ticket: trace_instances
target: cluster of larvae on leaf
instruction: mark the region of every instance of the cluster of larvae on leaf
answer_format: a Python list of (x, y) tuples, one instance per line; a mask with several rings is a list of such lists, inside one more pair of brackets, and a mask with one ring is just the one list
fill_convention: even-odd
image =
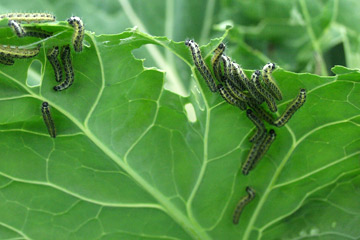
[[(272, 76), (272, 72), (276, 67), (274, 63), (269, 63), (265, 65), (261, 71), (255, 70), (249, 79), (241, 67), (228, 56), (224, 55), (225, 46), (222, 42), (216, 48), (212, 57), (211, 62), (215, 78), (204, 61), (198, 44), (193, 40), (186, 40), (185, 45), (189, 47), (195, 66), (206, 82), (211, 92), (215, 93), (218, 92), (225, 101), (234, 106), (246, 112), (247, 117), (253, 122), (256, 127), (256, 131), (249, 140), (253, 144), (242, 166), (242, 173), (247, 176), (255, 167), (268, 150), (276, 138), (276, 134), (274, 129), (267, 130), (263, 121), (265, 121), (274, 126), (281, 127), (285, 125), (294, 114), (306, 101), (306, 89), (300, 89), (298, 96), (291, 102), (281, 116), (276, 119), (261, 106), (264, 102), (271, 112), (277, 112), (277, 107), (276, 100), (282, 100), (282, 93)], [(244, 207), (255, 198), (255, 190), (249, 186), (246, 189), (247, 195), (241, 199), (236, 206), (233, 216), (233, 223), (237, 224)]]
[[(30, 37), (43, 39), (50, 38), (54, 33), (43, 30), (36, 25), (23, 27), (22, 22), (28, 23), (55, 22), (56, 18), (54, 15), (46, 13), (8, 13), (0, 15), (0, 20), (8, 19), (8, 26), (11, 27), (15, 35), (19, 38)], [(47, 51), (47, 58), (53, 68), (57, 85), (52, 88), (56, 91), (61, 91), (70, 87), (73, 83), (75, 77), (71, 57), (71, 49), (69, 44), (60, 47), (58, 46), (54, 46)], [(32, 58), (38, 55), (41, 48), (41, 44), (38, 44), (36, 48), (31, 49), (27, 49), (21, 46), (0, 45), (0, 64), (11, 66), (15, 64), (15, 59)], [(75, 52), (82, 52), (84, 35), (85, 31), (83, 22), (79, 17), (73, 16), (66, 20), (74, 29), (74, 32), (72, 38), (72, 45)], [(48, 102), (42, 102), (42, 115), (45, 123), (48, 129), (49, 134), (52, 138), (56, 138), (56, 132), (54, 122), (51, 116)], [(63, 69), (65, 73), (65, 80), (63, 80)], [(61, 64), (59, 60), (59, 55), (60, 55)]]

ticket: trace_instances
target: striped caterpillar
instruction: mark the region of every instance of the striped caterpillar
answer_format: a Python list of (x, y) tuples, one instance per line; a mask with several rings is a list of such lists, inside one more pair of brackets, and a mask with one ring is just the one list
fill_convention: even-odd
[(276, 134), (274, 130), (272, 128), (267, 135), (264, 141), (260, 147), (259, 149), (256, 157), (252, 163), (250, 170), (254, 169), (257, 164), (265, 154), (267, 152), (271, 145), (274, 141), (276, 137)]
[(57, 137), (56, 136), (56, 131), (53, 119), (52, 118), (50, 111), (50, 108), (48, 102), (44, 102), (43, 101), (41, 110), (42, 112), (42, 116), (49, 133), (49, 135), (53, 138)]
[(244, 207), (248, 204), (255, 198), (255, 194), (256, 194), (254, 189), (248, 186), (247, 188), (246, 186), (246, 191), (248, 195), (240, 199), (240, 200), (237, 204), (233, 214), (233, 222), (234, 224), (238, 224), (239, 220), (241, 214), (244, 209)]
[(26, 37), (49, 38), (48, 37), (52, 36), (52, 33), (50, 32), (45, 31), (35, 27), (27, 27), (23, 28), (20, 23), (17, 22), (13, 20), (9, 20), (8, 25), (12, 28), (15, 33), (19, 38)]
[(61, 91), (66, 89), (72, 85), (74, 80), (74, 71), (72, 66), (70, 50), (70, 46), (68, 45), (64, 45), (61, 51), (61, 59), (64, 69), (66, 77), (64, 81), (61, 83), (53, 87), (55, 88), (52, 88), (56, 91)]
[(40, 49), (40, 45), (37, 46), (37, 48), (31, 49), (21, 49), (17, 46), (8, 46), (0, 45), (0, 56), (7, 58), (30, 58), (35, 56), (39, 53)]
[(52, 22), (56, 20), (55, 16), (51, 14), (43, 13), (8, 13), (6, 14), (1, 14), (0, 16), (0, 20), (7, 18), (7, 19), (12, 20), (19, 22)]
[(61, 82), (62, 80), (62, 69), (60, 63), (58, 59), (59, 52), (59, 48), (60, 47), (56, 46), (54, 47), (48, 51), (47, 56), (47, 57), (53, 68), (55, 76), (55, 80), (58, 82)]
[(196, 67), (202, 76), (205, 80), (211, 92), (216, 92), (217, 90), (216, 84), (214, 80), (210, 71), (206, 65), (201, 54), (200, 48), (196, 42), (192, 40), (186, 40), (184, 45), (188, 46), (191, 52), (194, 63)]
[(266, 102), (269, 108), (272, 112), (276, 112), (277, 110), (277, 106), (275, 100), (269, 92), (262, 86), (261, 85), (259, 78), (260, 74), (260, 72), (261, 71), (257, 70), (252, 74), (251, 78), (251, 82), (252, 81), (257, 91), (262, 95)]
[(82, 20), (81, 19), (81, 18), (74, 16), (72, 16), (67, 20), (70, 25), (74, 27), (74, 32), (72, 38), (72, 43), (75, 51), (77, 52), (81, 52), (83, 48), (83, 44), (84, 34), (85, 33), (84, 29), (84, 25)]
[(274, 125), (278, 127), (280, 127), (284, 126), (298, 109), (305, 103), (306, 99), (306, 90), (304, 89), (300, 89), (300, 91), (298, 95), (293, 101), (286, 109), (284, 113), (276, 120), (274, 121)]
[(278, 100), (282, 100), (282, 94), (280, 90), (273, 79), (271, 75), (272, 72), (275, 68), (276, 67), (274, 63), (267, 63), (263, 68), (262, 76), (265, 84), (271, 92), (274, 97)]
[(222, 96), (224, 100), (228, 102), (229, 104), (234, 105), (238, 107), (242, 110), (245, 110), (246, 108), (246, 103), (241, 100), (234, 98), (227, 88), (225, 88), (222, 84), (218, 84), (217, 87), (221, 96)]
[(215, 48), (214, 54), (211, 60), (211, 65), (212, 65), (215, 76), (218, 80), (218, 81), (222, 82), (224, 77), (222, 74), (221, 70), (221, 66), (220, 62), (221, 56), (225, 50), (225, 44), (221, 43), (220, 43), (216, 49)]
[(252, 110), (250, 109), (249, 108), (246, 112), (248, 118), (253, 122), (256, 127), (256, 131), (254, 135), (251, 137), (249, 141), (252, 142), (257, 142), (265, 133), (266, 135), (266, 129), (264, 124), (260, 118), (256, 116)]

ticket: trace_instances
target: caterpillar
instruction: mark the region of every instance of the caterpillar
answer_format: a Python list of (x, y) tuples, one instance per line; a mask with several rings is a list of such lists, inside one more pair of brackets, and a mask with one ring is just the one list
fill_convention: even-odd
[(241, 80), (241, 81), (249, 92), (251, 96), (255, 99), (258, 104), (261, 104), (264, 100), (264, 98), (262, 96), (256, 89), (252, 82), (251, 83), (242, 69), (238, 64), (234, 63), (234, 75)]
[(42, 39), (47, 38), (53, 35), (53, 33), (51, 32), (46, 31), (39, 28), (33, 27), (24, 27), (25, 32), (25, 36), (27, 37), (31, 37), (42, 38)]
[(234, 224), (238, 224), (240, 216), (245, 206), (251, 202), (255, 197), (256, 194), (254, 189), (249, 186), (247, 186), (246, 189), (246, 191), (248, 195), (240, 199), (240, 200), (237, 204), (234, 211), (233, 216), (233, 222)]
[(211, 62), (215, 76), (216, 77), (218, 81), (222, 82), (224, 77), (222, 74), (221, 70), (221, 66), (220, 62), (221, 56), (225, 50), (225, 44), (221, 43), (220, 43), (216, 49), (214, 50), (214, 54), (211, 60)]
[(230, 80), (236, 87), (243, 91), (244, 90), (247, 88), (241, 83), (237, 77), (236, 79), (234, 72), (232, 71), (233, 67), (234, 61), (231, 61), (230, 57), (223, 55), (222, 54), (221, 59), (222, 60), (224, 67), (224, 80), (223, 80), (224, 82), (226, 78)]
[(257, 164), (265, 154), (267, 152), (271, 145), (274, 141), (276, 137), (276, 134), (274, 130), (272, 128), (267, 135), (264, 141), (260, 147), (258, 151), (258, 153), (250, 168), (250, 170), (254, 169)]
[(74, 32), (72, 38), (72, 43), (75, 51), (77, 52), (81, 52), (83, 48), (84, 30), (84, 25), (82, 20), (81, 19), (81, 18), (74, 16), (73, 16), (68, 19), (67, 20), (67, 21), (70, 25), (74, 27)]
[(260, 106), (259, 106), (255, 100), (247, 102), (247, 103), (260, 117), (260, 118), (264, 120), (270, 124), (274, 125), (274, 120), (273, 116), (266, 111)]
[(186, 40), (185, 43), (186, 46), (188, 46), (192, 54), (193, 60), (195, 65), (202, 76), (205, 80), (211, 92), (216, 92), (217, 90), (216, 84), (212, 76), (210, 71), (206, 65), (201, 55), (201, 52), (199, 47), (197, 43), (192, 40)]
[(14, 64), (14, 60), (11, 58), (5, 57), (1, 55), (0, 56), (0, 64), (8, 65), (12, 65)]
[(13, 20), (9, 20), (8, 25), (12, 28), (16, 35), (20, 38), (30, 36), (28, 37), (46, 38), (50, 37), (52, 34), (53, 33), (49, 32), (42, 30), (38, 28), (32, 27), (27, 27), (23, 28), (20, 23), (17, 22)]
[(25, 21), (26, 22), (51, 22), (56, 20), (55, 16), (51, 14), (41, 13), (9, 13), (5, 14), (1, 14), (0, 16), (0, 20), (4, 19), (5, 18), (19, 22)]
[(218, 84), (217, 87), (221, 96), (222, 96), (224, 100), (228, 102), (229, 104), (237, 106), (242, 110), (245, 110), (246, 108), (246, 103), (232, 96), (228, 90), (222, 84)]
[(231, 95), (240, 100), (244, 102), (249, 102), (251, 97), (236, 88), (234, 84), (230, 80), (226, 78), (224, 81), (225, 85), (229, 90), (231, 94)]
[(233, 61), (232, 63), (231, 61), (231, 67), (230, 71), (232, 72), (233, 80), (234, 84), (242, 91), (248, 90), (247, 89), (245, 85), (244, 85), (239, 76), (240, 75), (235, 74), (236, 70), (236, 66), (239, 66), (235, 64), (237, 63)]
[(243, 175), (248, 175), (258, 154), (258, 152), (261, 146), (264, 142), (266, 138), (266, 134), (262, 134), (260, 138), (259, 138), (257, 142), (254, 142), (248, 154), (247, 158), (242, 167), (242, 171)]
[(252, 110), (250, 109), (249, 108), (246, 112), (248, 118), (253, 122), (256, 127), (256, 131), (254, 135), (250, 138), (250, 142), (256, 142), (266, 133), (266, 129), (264, 124), (260, 118), (256, 116)]
[(56, 136), (56, 131), (55, 127), (54, 122), (51, 116), (50, 109), (48, 102), (44, 102), (42, 103), (42, 107), (41, 109), (43, 118), (46, 126), (48, 130), (49, 134), (52, 138), (55, 138)]
[(0, 55), (7, 58), (30, 58), (35, 56), (39, 53), (40, 49), (40, 45), (37, 46), (37, 48), (31, 49), (21, 49), (17, 46), (8, 46), (0, 45)]
[(276, 67), (274, 63), (267, 63), (263, 68), (262, 76), (265, 84), (268, 88), (274, 97), (278, 100), (282, 100), (282, 95), (281, 91), (277, 85), (276, 84), (271, 75), (272, 72), (275, 68)]
[(278, 127), (280, 127), (284, 126), (298, 109), (305, 103), (306, 99), (306, 90), (304, 89), (300, 89), (300, 91), (298, 95), (293, 101), (286, 109), (282, 115), (276, 120), (274, 121), (274, 125)]
[(74, 73), (72, 65), (70, 51), (70, 46), (68, 45), (66, 45), (62, 48), (61, 53), (61, 60), (65, 71), (66, 77), (66, 78), (63, 82), (58, 85), (54, 86), (54, 90), (57, 91), (61, 91), (66, 89), (72, 85), (74, 80)]
[(277, 110), (277, 106), (275, 100), (272, 96), (261, 84), (259, 80), (260, 72), (261, 71), (257, 70), (252, 74), (251, 78), (251, 82), (252, 81), (256, 89), (263, 97), (269, 108), (272, 112), (276, 112)]
[(56, 46), (54, 47), (48, 51), (47, 56), (48, 59), (52, 66), (54, 70), (55, 75), (55, 79), (57, 82), (61, 82), (62, 80), (62, 69), (60, 63), (58, 59), (59, 52), (59, 48), (60, 47)]
[(8, 24), (13, 30), (18, 37), (21, 38), (25, 36), (25, 31), (21, 25), (17, 22), (13, 20), (9, 20)]

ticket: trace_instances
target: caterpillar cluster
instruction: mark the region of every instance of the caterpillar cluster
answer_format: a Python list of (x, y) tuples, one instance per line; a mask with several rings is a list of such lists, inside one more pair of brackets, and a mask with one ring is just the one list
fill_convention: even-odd
[[(276, 127), (281, 127), (285, 125), (295, 113), (306, 102), (306, 90), (301, 88), (297, 97), (288, 106), (281, 116), (276, 119), (260, 105), (264, 103), (272, 113), (278, 111), (276, 100), (282, 100), (282, 93), (272, 76), (272, 72), (276, 67), (274, 63), (269, 63), (264, 66), (262, 70), (255, 70), (252, 74), (249, 80), (242, 68), (228, 56), (224, 54), (226, 46), (221, 42), (214, 51), (211, 61), (212, 67), (215, 79), (203, 60), (199, 46), (194, 40), (186, 40), (185, 45), (189, 47), (195, 66), (205, 80), (211, 92), (219, 92), (220, 96), (228, 103), (245, 111), (248, 118), (252, 121), (256, 128), (256, 132), (250, 137), (249, 141), (253, 144), (248, 154), (246, 159), (243, 163), (241, 171), (244, 175), (248, 175), (250, 171), (254, 169), (261, 159), (266, 153), (276, 138), (276, 134), (274, 129), (267, 130), (265, 126), (264, 121)], [(255, 191), (248, 187), (246, 190), (249, 194), (241, 200), (236, 207), (233, 217), (233, 223), (237, 224), (241, 213), (243, 209), (255, 196)]]
[[(41, 29), (35, 26), (29, 26), (23, 27), (21, 23), (24, 22), (29, 23), (52, 22), (56, 21), (55, 15), (44, 13), (8, 13), (0, 15), (0, 20), (4, 19), (8, 19), (8, 25), (13, 31), (17, 38), (32, 37), (45, 39), (51, 37), (53, 33)], [(67, 44), (61, 47), (61, 52), (59, 46), (55, 46), (47, 51), (47, 58), (51, 65), (54, 71), (55, 79), (59, 84), (52, 88), (56, 91), (61, 91), (70, 87), (74, 81), (74, 71), (71, 58), (71, 52), (70, 45)], [(30, 58), (37, 56), (40, 51), (41, 45), (37, 45), (37, 47), (32, 49), (26, 49), (19, 46), (10, 46), (0, 45), (0, 64), (11, 66), (15, 63), (15, 59)], [(79, 17), (73, 16), (66, 20), (70, 26), (71, 25), (74, 30), (72, 37), (72, 45), (75, 52), (81, 52), (83, 49), (83, 42), (85, 31), (83, 22)], [(50, 137), (55, 138), (56, 134), (55, 125), (50, 113), (48, 102), (43, 102), (41, 110), (44, 121), (49, 133)], [(63, 80), (63, 69), (65, 73), (65, 80)]]

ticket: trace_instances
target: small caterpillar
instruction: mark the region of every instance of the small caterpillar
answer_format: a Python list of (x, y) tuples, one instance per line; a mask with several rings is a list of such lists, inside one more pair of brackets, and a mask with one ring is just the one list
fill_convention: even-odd
[(248, 103), (249, 107), (251, 107), (260, 117), (260, 118), (264, 120), (270, 124), (274, 125), (274, 119), (272, 115), (267, 112), (260, 106), (255, 102), (255, 100), (253, 101), (249, 101)]
[(272, 128), (267, 135), (263, 143), (260, 147), (258, 151), (258, 153), (256, 157), (251, 166), (250, 170), (254, 169), (257, 164), (265, 154), (267, 152), (271, 145), (274, 141), (276, 137), (276, 134), (274, 130)]
[(18, 37), (21, 38), (25, 36), (25, 31), (21, 25), (21, 24), (13, 20), (9, 20), (8, 24), (13, 30)]
[(257, 142), (254, 142), (248, 154), (247, 158), (242, 167), (242, 171), (243, 175), (248, 175), (248, 174), (252, 168), (253, 165), (256, 158), (258, 154), (258, 152), (261, 146), (264, 142), (266, 138), (266, 134), (262, 134), (260, 138), (259, 138)]
[(264, 98), (262, 96), (256, 89), (252, 82), (250, 81), (249, 80), (246, 75), (242, 69), (239, 65), (235, 63), (234, 66), (234, 71), (235, 69), (234, 75), (241, 80), (241, 81), (249, 92), (251, 96), (255, 99), (258, 104), (261, 104), (264, 100)]
[(251, 202), (255, 197), (255, 193), (256, 194), (254, 189), (248, 186), (247, 188), (246, 186), (246, 191), (248, 195), (240, 199), (240, 200), (237, 204), (233, 214), (233, 222), (234, 224), (238, 224), (240, 216), (245, 206)]
[(9, 21), (8, 25), (12, 28), (16, 35), (20, 38), (25, 37), (29, 37), (46, 38), (50, 37), (52, 34), (53, 33), (49, 32), (33, 27), (27, 27), (23, 28), (20, 23), (17, 22), (13, 20), (9, 20)]
[(81, 52), (83, 48), (84, 30), (84, 25), (82, 20), (81, 19), (81, 18), (74, 16), (72, 16), (67, 20), (70, 25), (74, 27), (74, 32), (72, 38), (72, 43), (75, 51), (77, 52)]
[(66, 45), (62, 48), (61, 53), (61, 61), (62, 61), (66, 76), (66, 78), (63, 82), (58, 85), (54, 86), (54, 90), (57, 91), (61, 91), (66, 89), (72, 85), (74, 80), (74, 73), (72, 65), (70, 51), (70, 46), (68, 45)]
[(220, 43), (216, 49), (214, 50), (214, 54), (211, 60), (211, 62), (215, 76), (216, 77), (218, 81), (222, 82), (223, 80), (223, 75), (222, 75), (220, 62), (221, 56), (225, 50), (225, 44), (221, 43)]
[(282, 95), (281, 91), (277, 85), (276, 84), (271, 75), (272, 72), (275, 68), (276, 67), (274, 63), (267, 63), (263, 68), (262, 76), (265, 84), (269, 89), (273, 96), (278, 100), (282, 100)]
[(0, 20), (5, 19), (3, 18), (8, 18), (9, 20), (13, 20), (19, 22), (23, 22), (21, 21), (28, 22), (51, 22), (56, 20), (55, 16), (51, 14), (41, 13), (9, 13), (5, 14), (1, 14), (0, 16)]
[(47, 56), (47, 57), (53, 68), (55, 76), (55, 80), (58, 82), (61, 82), (62, 80), (62, 69), (60, 63), (58, 59), (59, 52), (59, 48), (60, 47), (56, 46), (54, 47), (48, 51)]
[(286, 109), (284, 113), (276, 120), (274, 121), (274, 125), (278, 127), (280, 127), (284, 126), (298, 109), (305, 103), (306, 99), (306, 90), (304, 89), (300, 89), (300, 91), (298, 95), (293, 101)]
[(185, 45), (189, 47), (190, 51), (191, 51), (194, 63), (200, 73), (205, 80), (207, 84), (211, 91), (212, 92), (216, 92), (217, 90), (216, 84), (212, 76), (210, 71), (206, 65), (201, 55), (201, 52), (199, 47), (197, 43), (192, 40), (186, 40), (185, 43)]
[(225, 79), (225, 85), (229, 90), (231, 94), (231, 95), (240, 100), (246, 102), (250, 101), (250, 99), (251, 97), (236, 88), (234, 84), (229, 79)]
[(5, 57), (1, 55), (0, 56), (0, 64), (8, 65), (12, 65), (14, 64), (14, 60), (11, 58)]
[(236, 86), (237, 87), (242, 91), (248, 90), (247, 89), (246, 87), (243, 83), (239, 76), (240, 75), (235, 74), (236, 70), (236, 67), (239, 66), (235, 64), (237, 63), (233, 61), (232, 63), (231, 61), (231, 67), (230, 71), (232, 72), (233, 80), (233, 81)]
[(224, 100), (228, 102), (229, 104), (237, 106), (242, 110), (245, 110), (246, 108), (246, 103), (238, 99), (237, 99), (231, 95), (231, 94), (222, 84), (218, 84), (217, 87), (221, 96), (222, 96)]
[(51, 32), (46, 31), (39, 28), (33, 27), (24, 27), (25, 32), (25, 36), (28, 37), (33, 37), (40, 38), (44, 39), (49, 37), (53, 35), (53, 33)]
[(257, 142), (265, 133), (266, 135), (266, 129), (264, 124), (261, 119), (257, 117), (251, 109), (248, 109), (246, 113), (248, 118), (253, 122), (256, 127), (256, 131), (254, 135), (250, 138), (250, 142)]
[(19, 46), (12, 47), (14, 46), (8, 46), (0, 45), (0, 55), (7, 58), (30, 58), (35, 56), (39, 53), (40, 49), (40, 45), (37, 46), (37, 48), (31, 49), (21, 49), (17, 47)]
[(260, 72), (261, 71), (257, 70), (252, 74), (251, 78), (251, 82), (252, 81), (257, 91), (262, 95), (266, 102), (269, 108), (272, 112), (276, 112), (277, 110), (277, 106), (275, 100), (272, 96), (261, 84), (259, 80)]
[(223, 80), (224, 82), (226, 78), (230, 80), (233, 84), (234, 85), (241, 90), (245, 90), (246, 88), (238, 78), (236, 78), (234, 73), (232, 70), (235, 62), (231, 61), (230, 57), (227, 56), (223, 54), (221, 57), (224, 67), (224, 80)]
[(55, 138), (56, 136), (56, 131), (53, 119), (52, 119), (48, 102), (43, 102), (42, 105), (42, 110), (41, 108), (43, 118), (46, 126), (48, 130), (49, 134), (52, 138)]

